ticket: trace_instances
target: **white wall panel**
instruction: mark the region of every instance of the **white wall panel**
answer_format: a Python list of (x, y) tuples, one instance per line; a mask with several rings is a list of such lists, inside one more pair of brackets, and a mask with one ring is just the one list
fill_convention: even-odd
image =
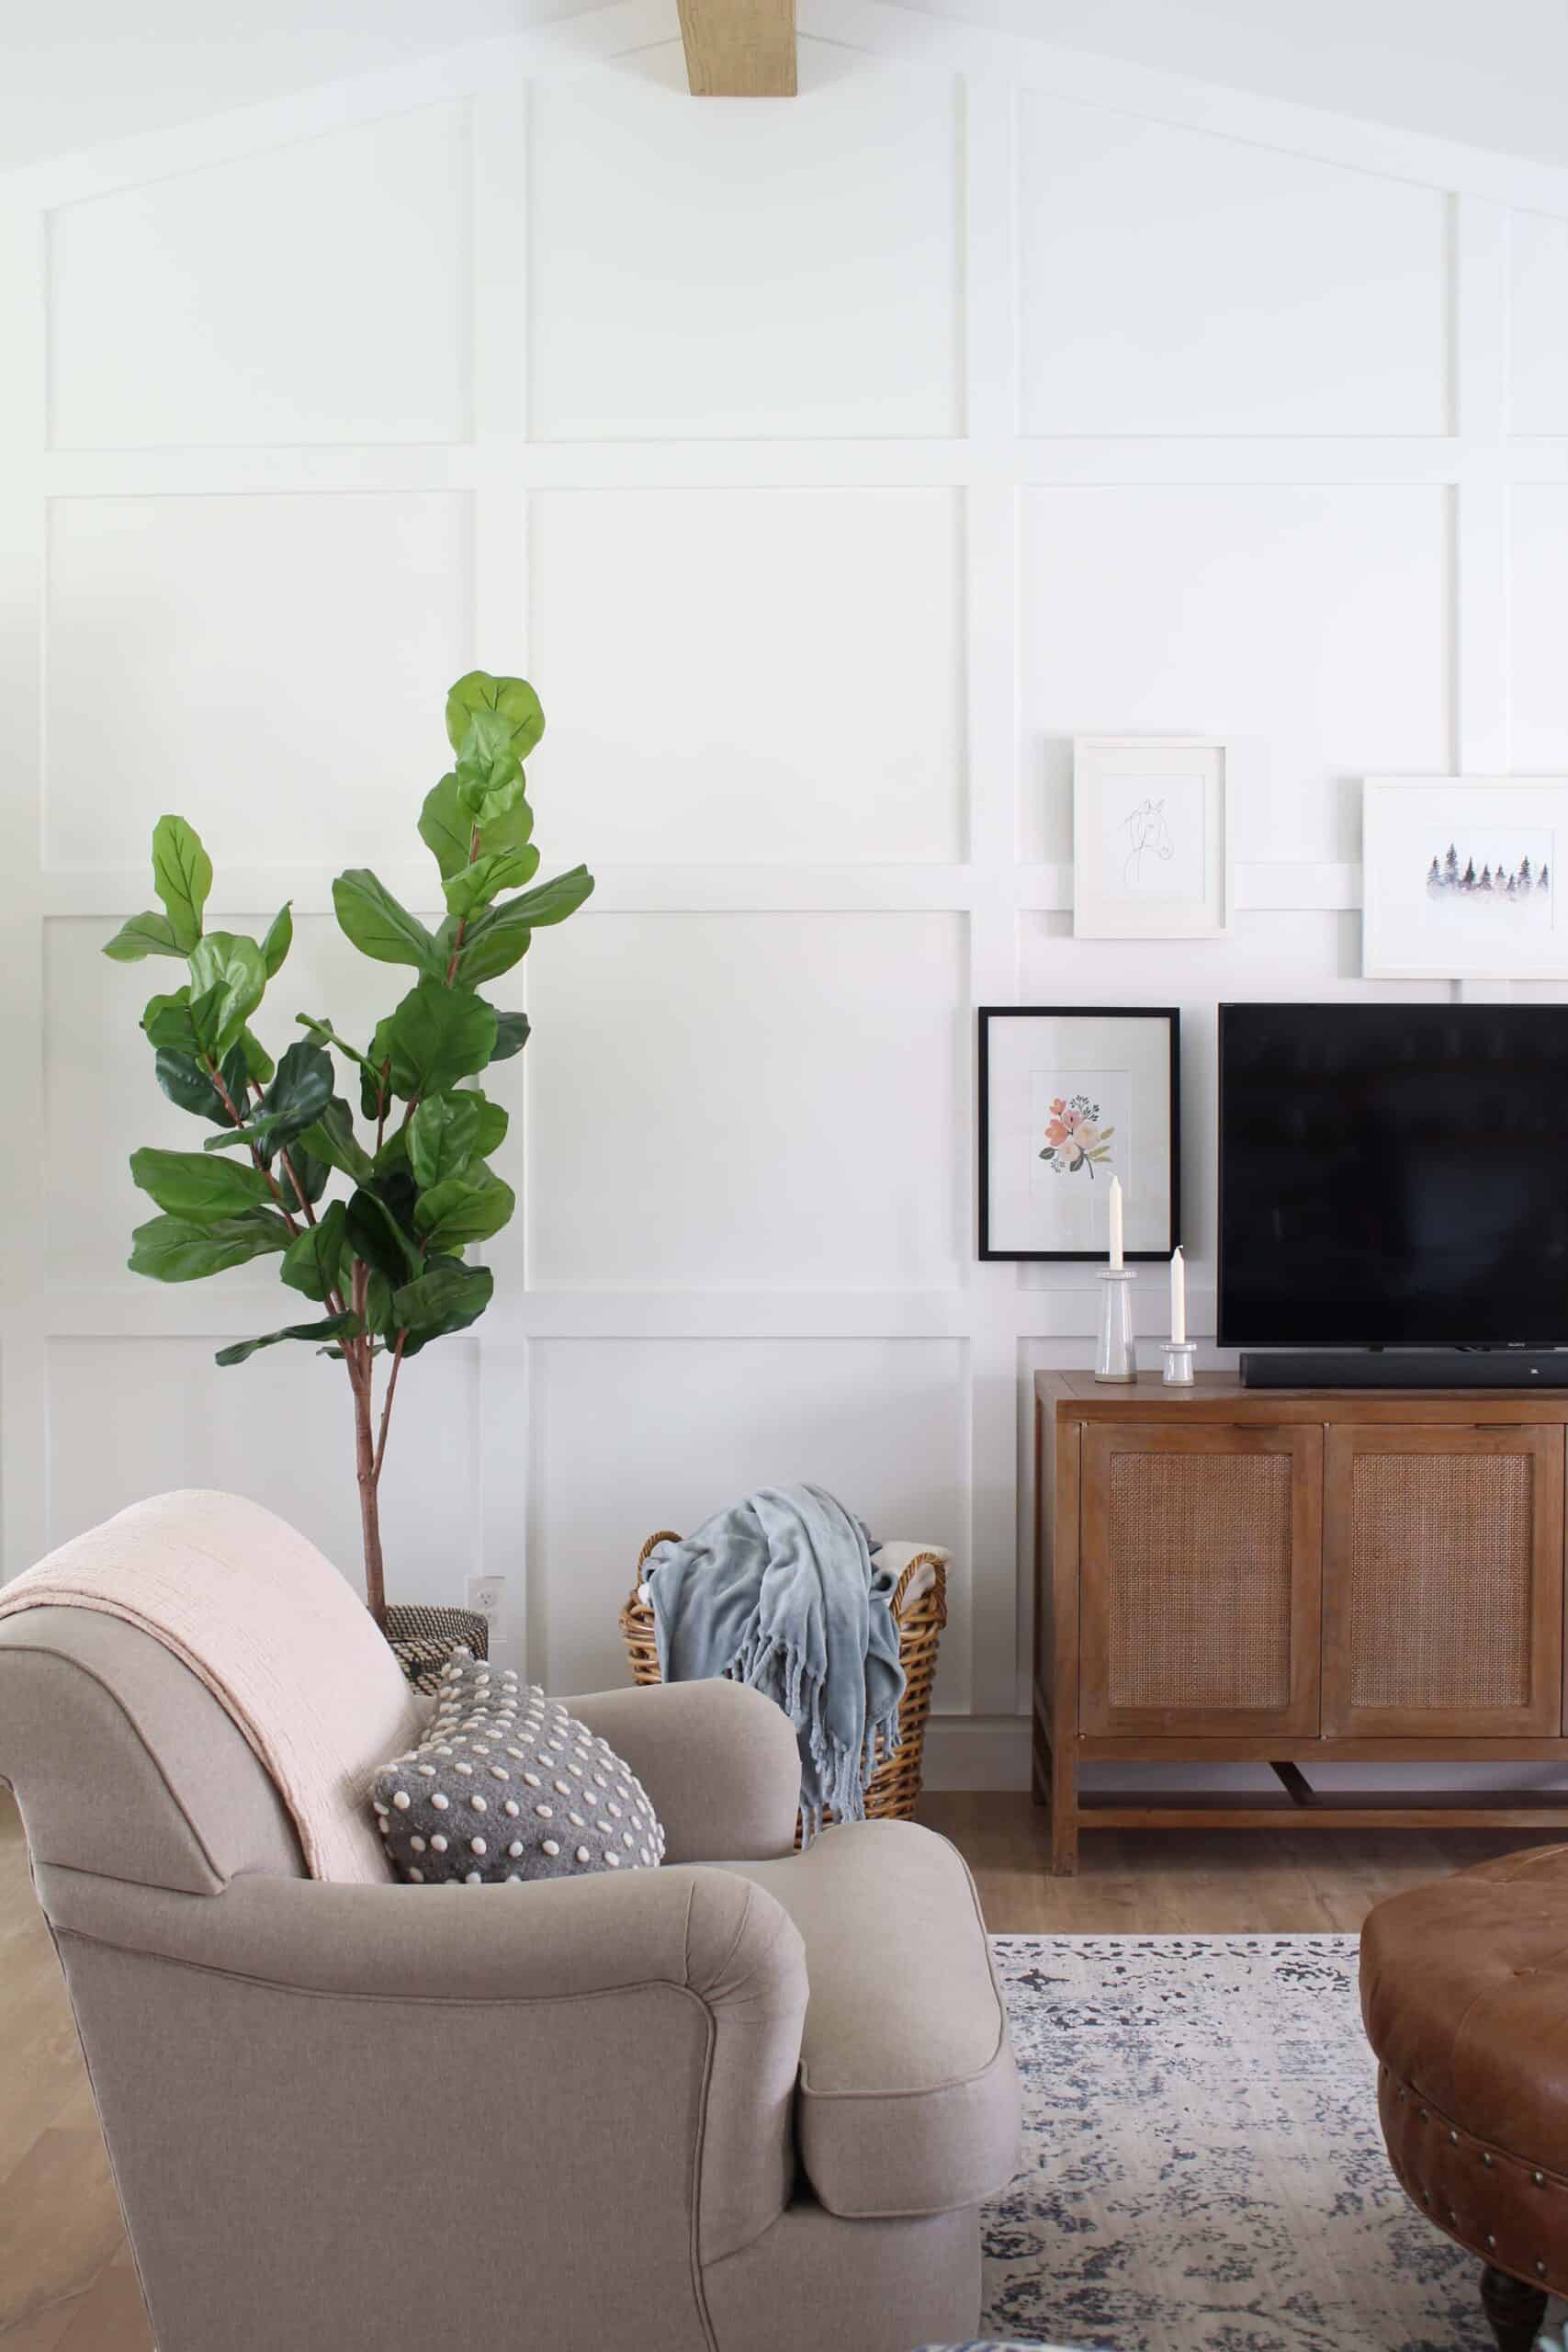
[(1022, 429), (1029, 434), (1442, 434), (1448, 424), (1448, 209), (1440, 192), (1159, 122), (1026, 94), (1020, 109), (1023, 366)]
[(66, 867), (143, 867), (155, 818), (175, 808), (209, 833), (215, 856), (255, 864), (310, 855), (333, 865), (407, 856), (419, 801), (447, 761), (441, 713), (446, 686), (473, 662), (469, 503), (456, 493), (75, 498), (55, 501), (50, 511), (45, 784), (46, 861)]
[(466, 106), (446, 104), (64, 207), (51, 220), (51, 439), (54, 447), (118, 448), (260, 443), (439, 441), (459, 438), (466, 426), (468, 127)]
[(1246, 737), (1257, 744), (1266, 786), (1239, 800), (1233, 813), (1232, 851), (1238, 861), (1330, 861), (1358, 854), (1359, 778), (1369, 772), (1443, 772), (1450, 755), (1450, 590), (1447, 493), (1434, 487), (1158, 486), (1037, 491), (1022, 493), (1021, 695), (1024, 758), (1018, 838), (1022, 857), (1066, 861), (1071, 855), (1071, 740), (1076, 732), (1196, 732)]
[(528, 1204), (531, 1276), (539, 1286), (894, 1288), (953, 1282), (963, 1247), (957, 1195), (967, 1107), (959, 1091), (966, 1043), (961, 919), (944, 914), (590, 915), (538, 942), (528, 989), (534, 1033), (528, 1050)]
[[(48, 1357), (51, 1437), (49, 1468), (49, 1542), (61, 1543), (142, 1497), (193, 1485), (248, 1495), (289, 1517), (362, 1589), (351, 1399), (344, 1370), (301, 1345), (271, 1350), (239, 1366), (219, 1370), (211, 1360), (218, 1346), (249, 1334), (249, 1323), (227, 1324), (219, 1306), (208, 1338), (92, 1337), (52, 1340)], [(466, 1578), (477, 1563), (479, 1347), (458, 1339), (425, 1351), (407, 1366), (400, 1384), (383, 1474), (382, 1515), (389, 1598), (462, 1603)], [(209, 1301), (220, 1300), (222, 1282), (207, 1287)]]
[[(959, 498), (944, 491), (671, 491), (545, 492), (530, 507), (532, 661), (547, 687), (550, 728), (542, 790), (570, 828), (572, 854), (619, 862), (956, 861), (964, 854), (964, 725)], [(671, 593), (676, 550), (682, 585)]]
[(950, 434), (958, 428), (957, 90), (944, 77), (891, 74), (821, 43), (800, 41), (801, 101), (692, 105), (678, 44), (627, 58), (615, 75), (553, 87), (534, 104), (530, 183), (531, 431), (550, 438)]
[(1510, 502), (1510, 575), (1512, 766), (1517, 774), (1568, 769), (1568, 485), (1516, 485)]
[(1568, 220), (1518, 210), (1509, 216), (1509, 429), (1517, 435), (1561, 435), (1568, 431)]
[[(967, 1460), (965, 1350), (962, 1341), (870, 1340), (547, 1342), (534, 1349), (535, 1495), (532, 1517), (529, 1669), (562, 1690), (586, 1690), (624, 1682), (626, 1659), (616, 1623), (645, 1538), (664, 1525), (688, 1533), (715, 1510), (760, 1486), (807, 1478), (833, 1491), (879, 1535), (933, 1540), (963, 1552), (962, 1496)], [(963, 1703), (964, 1577), (953, 1586), (938, 1702)]]

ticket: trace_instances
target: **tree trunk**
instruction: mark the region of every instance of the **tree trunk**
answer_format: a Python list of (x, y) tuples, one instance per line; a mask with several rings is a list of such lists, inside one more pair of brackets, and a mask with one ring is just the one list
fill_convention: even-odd
[(360, 1506), (367, 1605), (377, 1623), (384, 1629), (386, 1616), (383, 1564), (378, 1511), (378, 1484), (373, 1431), (371, 1388), (368, 1374), (354, 1383), (356, 1469)]

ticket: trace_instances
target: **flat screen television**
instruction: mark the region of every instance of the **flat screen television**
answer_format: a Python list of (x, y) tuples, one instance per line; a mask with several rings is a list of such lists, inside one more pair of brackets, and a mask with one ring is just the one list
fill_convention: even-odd
[(1219, 1010), (1219, 1344), (1227, 1347), (1551, 1347), (1568, 1340), (1568, 1005), (1278, 1004), (1224, 1004)]

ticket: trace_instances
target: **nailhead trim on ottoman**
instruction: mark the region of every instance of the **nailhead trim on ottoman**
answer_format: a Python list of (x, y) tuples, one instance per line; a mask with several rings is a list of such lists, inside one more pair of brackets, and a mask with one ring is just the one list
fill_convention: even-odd
[(1568, 2292), (1568, 2178), (1527, 2163), (1475, 2138), (1382, 2064), (1378, 2070), (1380, 2115), (1392, 2165), (1407, 2195), (1446, 2233), (1495, 2267), (1551, 2292)]

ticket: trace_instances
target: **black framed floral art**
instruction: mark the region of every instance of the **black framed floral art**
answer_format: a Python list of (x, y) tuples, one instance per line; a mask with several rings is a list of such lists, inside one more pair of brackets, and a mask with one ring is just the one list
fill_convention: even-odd
[(1179, 1015), (1175, 1008), (986, 1007), (979, 1011), (979, 1255), (982, 1260), (1093, 1261), (1108, 1255), (1111, 1178), (1122, 1184), (1125, 1257), (1144, 1261), (1167, 1260), (1179, 1240)]

